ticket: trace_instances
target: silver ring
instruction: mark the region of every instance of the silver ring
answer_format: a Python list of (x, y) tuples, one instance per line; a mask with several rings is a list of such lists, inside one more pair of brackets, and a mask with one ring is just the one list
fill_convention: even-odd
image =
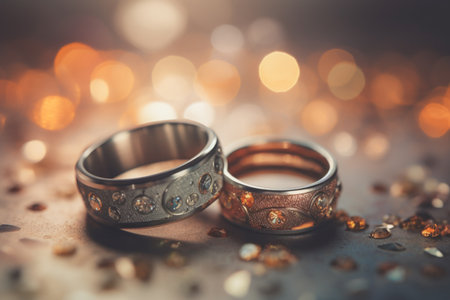
[[(202, 125), (192, 122), (169, 121), (161, 123), (155, 123), (129, 130), (121, 131), (85, 150), (76, 164), (76, 176), (77, 184), (89, 214), (98, 221), (123, 227), (152, 226), (185, 218), (203, 209), (217, 199), (223, 184), (223, 171), (226, 164), (217, 136), (212, 130)], [(175, 168), (147, 176), (129, 179), (117, 179), (118, 175), (137, 167), (170, 160), (187, 160)]]
[[(228, 167), (224, 172), (224, 186), (219, 197), (223, 216), (231, 222), (250, 229), (266, 233), (283, 234), (299, 233), (312, 230), (325, 220), (330, 218), (336, 206), (341, 189), (341, 184), (338, 178), (336, 162), (329, 153), (318, 145), (286, 139), (260, 139), (251, 141), (233, 150), (227, 155)], [(286, 170), (311, 178), (314, 182), (308, 185), (287, 189), (275, 189), (259, 187), (245, 183), (238, 177), (257, 171), (265, 171), (273, 169)]]

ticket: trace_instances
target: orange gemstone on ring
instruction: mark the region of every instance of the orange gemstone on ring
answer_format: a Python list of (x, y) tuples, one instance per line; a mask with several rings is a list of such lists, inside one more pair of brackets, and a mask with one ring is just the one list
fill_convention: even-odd
[(251, 192), (245, 192), (240, 196), (241, 204), (248, 208), (252, 207), (254, 203), (254, 198)]

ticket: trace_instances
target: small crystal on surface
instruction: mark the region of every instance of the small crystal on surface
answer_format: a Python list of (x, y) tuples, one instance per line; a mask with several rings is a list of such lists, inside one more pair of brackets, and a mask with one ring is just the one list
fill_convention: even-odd
[(212, 193), (214, 196), (220, 189), (220, 185), (218, 181), (214, 181), (212, 188), (211, 194)]
[(259, 259), (261, 261), (268, 267), (277, 268), (283, 268), (288, 266), (296, 262), (297, 258), (285, 247), (281, 245), (267, 245), (261, 253)]
[(401, 267), (402, 266), (398, 266), (386, 272), (385, 277), (389, 280), (395, 282), (399, 282), (404, 281), (404, 280), (406, 276), (406, 272), (405, 268)]
[(249, 271), (245, 270), (241, 270), (232, 274), (226, 278), (223, 285), (225, 292), (231, 296), (238, 298), (244, 298), (248, 293), (251, 282), (251, 275)]
[(446, 273), (445, 269), (439, 266), (432, 264), (427, 264), (422, 266), (421, 271), (422, 275), (423, 275), (430, 278), (437, 279), (444, 277), (446, 274)]
[(70, 256), (75, 254), (76, 250), (77, 249), (75, 244), (73, 242), (67, 241), (62, 241), (53, 245), (52, 250), (53, 254), (59, 256)]
[(428, 237), (435, 238), (440, 236), (440, 232), (439, 228), (437, 224), (429, 224), (431, 225), (426, 225), (424, 229), (421, 231), (421, 235), (425, 237)]
[(365, 219), (361, 217), (357, 216), (353, 216), (349, 218), (346, 223), (347, 227), (348, 230), (353, 231), (361, 231), (367, 228), (367, 224)]
[(259, 245), (251, 243), (247, 243), (243, 244), (239, 251), (239, 258), (245, 261), (249, 261), (258, 259), (260, 255), (262, 249)]
[(27, 209), (33, 211), (42, 211), (46, 209), (47, 207), (48, 206), (43, 203), (37, 202), (32, 204), (28, 206), (27, 205)]
[(425, 252), (430, 255), (435, 257), (442, 258), (444, 257), (443, 253), (438, 249), (435, 247), (426, 247), (425, 249), (424, 247), (424, 252)]
[(402, 244), (395, 242), (393, 243), (389, 243), (378, 245), (378, 248), (389, 251), (392, 251), (397, 252), (406, 250), (406, 249)]
[(253, 206), (254, 202), (254, 198), (252, 194), (253, 193), (248, 192), (244, 192), (241, 196), (240, 198), (242, 205), (248, 208), (251, 208)]
[(0, 224), (0, 233), (3, 232), (10, 232), (19, 231), (21, 228), (17, 226), (8, 224)]
[(348, 257), (337, 257), (331, 261), (330, 265), (335, 269), (343, 271), (349, 271), (356, 270), (357, 268), (357, 264), (352, 258)]
[(391, 236), (391, 232), (389, 231), (387, 227), (377, 227), (370, 233), (370, 237), (376, 239), (383, 239), (387, 238)]
[(415, 216), (410, 217), (400, 223), (400, 227), (405, 230), (414, 231), (418, 231), (422, 230), (425, 226), (425, 220), (420, 216), (415, 215)]
[(210, 236), (220, 238), (229, 236), (226, 230), (227, 229), (217, 227), (213, 227), (208, 231), (208, 235)]

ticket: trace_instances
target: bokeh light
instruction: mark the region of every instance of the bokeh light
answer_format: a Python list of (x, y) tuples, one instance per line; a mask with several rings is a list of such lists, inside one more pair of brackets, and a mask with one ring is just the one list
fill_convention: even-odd
[(355, 98), (361, 93), (365, 86), (365, 77), (362, 71), (359, 67), (352, 63), (343, 62), (334, 66), (331, 70), (328, 75), (328, 84), (329, 88), (333, 95), (342, 100), (350, 100)]
[(285, 92), (292, 88), (298, 81), (300, 74), (300, 69), (296, 59), (287, 53), (279, 51), (274, 51), (265, 56), (262, 60), (259, 66), (259, 76), (263, 84), (269, 89), (274, 92)]
[(54, 60), (54, 72), (56, 77), (66, 90), (70, 91), (71, 95), (74, 96), (74, 100), (78, 101), (81, 96), (85, 95), (89, 95), (89, 91), (91, 76), (93, 69), (103, 60), (99, 52), (87, 45), (76, 42), (75, 43), (71, 43), (64, 46), (59, 50)]
[(0, 107), (15, 108), (19, 107), (21, 103), (21, 101), (19, 101), (18, 92), (18, 87), (16, 83), (12, 81), (0, 79)]
[(24, 104), (28, 104), (28, 108), (31, 102), (32, 103), (37, 101), (51, 94), (59, 94), (59, 88), (56, 79), (46, 72), (38, 70), (28, 70), (20, 77), (17, 88), (17, 92), (21, 102)]
[(355, 64), (355, 61), (353, 55), (346, 51), (342, 49), (333, 48), (323, 53), (320, 57), (317, 65), (318, 71), (320, 77), (324, 82), (328, 82), (328, 77), (330, 72), (337, 64), (345, 62), (352, 64)]
[(224, 24), (219, 26), (214, 29), (211, 35), (211, 44), (217, 51), (228, 54), (233, 54), (239, 52), (243, 48), (244, 42), (244, 37), (240, 29), (234, 26), (228, 24)]
[(75, 105), (67, 98), (55, 95), (51, 95), (44, 98), (35, 103), (31, 112), (31, 118), (34, 123), (40, 127), (47, 130), (59, 130), (64, 128), (70, 124), (73, 120), (75, 116)]
[(214, 109), (209, 103), (205, 102), (195, 102), (191, 104), (184, 110), (183, 117), (203, 124), (207, 126), (209, 126), (213, 123), (215, 116), (215, 111)]
[(371, 83), (371, 99), (374, 104), (380, 108), (385, 109), (390, 109), (402, 104), (403, 104), (404, 100), (404, 90), (402, 82), (395, 76), (387, 73), (383, 73), (376, 76)]
[(192, 62), (183, 57), (177, 56), (167, 56), (158, 61), (155, 65), (152, 71), (152, 81), (154, 89), (158, 95), (167, 100), (175, 102), (179, 102), (188, 98), (193, 92), (194, 83), (196, 76), (196, 69)]
[(447, 133), (450, 125), (450, 112), (448, 108), (441, 104), (437, 103), (429, 103), (420, 111), (418, 120), (420, 128), (422, 129), (424, 133), (433, 138), (437, 138), (442, 136)]
[(364, 152), (369, 158), (374, 159), (378, 159), (384, 157), (388, 151), (390, 147), (390, 143), (389, 140), (384, 134), (380, 133), (372, 133), (367, 136), (364, 142), (363, 146), (363, 150)]
[(300, 120), (302, 125), (310, 134), (315, 135), (323, 135), (329, 132), (336, 126), (338, 119), (338, 115), (334, 107), (326, 101), (318, 99), (310, 102), (305, 105), (301, 111)]
[(186, 25), (187, 18), (183, 9), (175, 1), (157, 0), (130, 0), (122, 1), (117, 10), (116, 21), (116, 25), (119, 31), (127, 41), (137, 48), (147, 51), (154, 51), (164, 48), (170, 44), (184, 32)]
[(33, 163), (37, 163), (43, 160), (45, 157), (47, 153), (47, 148), (46, 144), (42, 141), (38, 140), (33, 140), (26, 142), (22, 147), (22, 153), (25, 158), (29, 161)]
[(133, 89), (135, 80), (132, 70), (126, 65), (120, 62), (109, 60), (98, 65), (93, 71), (91, 75), (90, 90), (92, 99), (96, 102), (102, 103), (122, 101), (128, 97)]
[(197, 72), (196, 85), (198, 93), (203, 98), (214, 105), (223, 105), (228, 103), (235, 98), (239, 91), (241, 83), (240, 75), (235, 66), (225, 61), (219, 60), (211, 60), (200, 66)]
[(357, 142), (356, 140), (350, 133), (346, 132), (340, 132), (335, 135), (335, 136), (333, 140), (333, 145), (336, 152), (342, 156), (348, 157), (352, 156), (356, 153), (357, 147)]
[(137, 117), (138, 124), (141, 124), (149, 122), (161, 121), (165, 120), (176, 119), (177, 115), (176, 111), (173, 106), (168, 103), (160, 101), (153, 101), (146, 104), (139, 109)]
[(4, 129), (6, 122), (7, 117), (4, 114), (0, 113), (0, 132)]
[(270, 50), (275, 49), (283, 44), (284, 40), (284, 34), (282, 26), (276, 21), (270, 18), (260, 18), (252, 22), (249, 27), (247, 33), (247, 38), (251, 46), (257, 49), (264, 50)]

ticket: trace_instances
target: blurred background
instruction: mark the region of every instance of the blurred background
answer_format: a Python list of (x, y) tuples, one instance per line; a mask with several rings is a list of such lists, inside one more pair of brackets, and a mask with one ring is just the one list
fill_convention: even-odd
[[(279, 0), (131, 0), (127, 1), (99, 0), (34, 1), (2, 0), (0, 4), (0, 156), (1, 222), (22, 226), (20, 242), (14, 236), (2, 237), (0, 256), (5, 261), (24, 263), (35, 253), (26, 252), (30, 238), (53, 242), (63, 236), (74, 239), (86, 247), (74, 259), (70, 273), (44, 249), (41, 263), (32, 258), (36, 275), (46, 274), (59, 285), (52, 286), (55, 298), (84, 284), (91, 266), (86, 264), (77, 274), (77, 262), (110, 252), (109, 246), (119, 236), (133, 247), (137, 240), (115, 233), (107, 236), (100, 247), (87, 238), (84, 226), (85, 211), (75, 189), (73, 167), (82, 150), (93, 142), (118, 130), (153, 121), (180, 118), (191, 119), (212, 127), (216, 131), (225, 147), (240, 139), (255, 135), (287, 136), (321, 143), (337, 158), (344, 189), (339, 206), (368, 218), (369, 223), (376, 224), (387, 211), (400, 212), (404, 218), (415, 210), (415, 205), (388, 197), (399, 196), (398, 190), (389, 186), (407, 166), (415, 164), (413, 177), (425, 180), (425, 172), (433, 171), (433, 186), (448, 179), (450, 144), (450, 44), (449, 7), (447, 1)], [(333, 297), (344, 281), (314, 264), (308, 269), (307, 260), (302, 265), (312, 273), (304, 275), (298, 267), (295, 271), (300, 280), (287, 289), (286, 295), (298, 297), (297, 288), (310, 288)], [(220, 272), (212, 262), (219, 255), (234, 255), (237, 245), (230, 243), (207, 244), (218, 253), (207, 252), (192, 268), (201, 273), (217, 274), (219, 283), (232, 266), (241, 265), (229, 256)], [(386, 180), (391, 193), (382, 199), (367, 192), (373, 182)], [(189, 235), (174, 231), (174, 239), (206, 238), (204, 224)], [(48, 209), (37, 215), (25, 210), (31, 201), (47, 204)], [(372, 252), (367, 236), (350, 237), (366, 248), (354, 256)], [(312, 255), (321, 255), (318, 261), (327, 261), (332, 248), (314, 248)], [(156, 281), (165, 286), (168, 276), (185, 277), (162, 270)], [(321, 277), (329, 280), (329, 290), (315, 285)], [(216, 290), (206, 287), (204, 297), (216, 296)], [(418, 280), (414, 277), (409, 287), (413, 297)], [(414, 264), (417, 260), (412, 253), (404, 259)], [(364, 267), (359, 276), (373, 279)], [(147, 245), (142, 251), (152, 252), (154, 248)], [(307, 249), (296, 244), (306, 256)], [(167, 290), (160, 288), (159, 294), (164, 296)], [(441, 211), (447, 220), (449, 211)], [(347, 249), (352, 254), (355, 243)], [(161, 232), (151, 231), (153, 237)]]

